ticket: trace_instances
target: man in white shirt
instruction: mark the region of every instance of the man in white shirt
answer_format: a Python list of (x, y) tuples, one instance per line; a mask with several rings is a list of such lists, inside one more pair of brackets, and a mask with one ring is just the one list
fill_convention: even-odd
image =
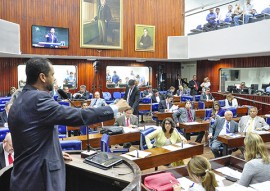
[(2, 144), (0, 144), (0, 169), (1, 169), (12, 164), (14, 159), (14, 152), (12, 143), (11, 134), (9, 133), (7, 133), (4, 140)]
[(227, 110), (225, 113), (224, 118), (222, 118), (218, 117), (214, 123), (214, 124), (210, 126), (209, 131), (208, 139), (210, 139), (210, 143), (209, 145), (215, 157), (215, 158), (223, 156), (222, 155), (222, 151), (221, 153), (220, 148), (222, 144), (221, 142), (217, 140), (217, 137), (220, 135), (225, 135), (231, 133), (237, 133), (238, 131), (238, 125), (233, 119), (232, 121), (233, 114), (231, 111)]
[(265, 131), (269, 130), (269, 126), (263, 118), (259, 116), (257, 116), (258, 112), (258, 109), (255, 107), (253, 107), (249, 109), (249, 115), (245, 116), (242, 116), (239, 122), (239, 131), (242, 132), (246, 132), (261, 131), (265, 130)]

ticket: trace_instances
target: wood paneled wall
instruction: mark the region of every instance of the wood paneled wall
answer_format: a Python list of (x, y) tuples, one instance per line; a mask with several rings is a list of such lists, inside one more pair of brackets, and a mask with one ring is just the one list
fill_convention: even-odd
[(219, 79), (220, 73), (220, 69), (225, 68), (242, 68), (269, 67), (270, 65), (270, 57), (268, 56), (264, 56), (266, 57), (261, 57), (241, 58), (227, 59), (223, 59), (219, 61), (206, 61), (208, 60), (202, 61), (198, 61), (197, 66), (198, 81), (202, 82), (204, 77), (208, 76), (210, 78), (211, 82), (211, 91), (218, 91), (219, 89), (220, 77)]
[[(106, 89), (106, 66), (146, 66), (151, 68), (150, 73), (150, 83), (153, 87), (157, 87), (156, 79), (156, 75), (158, 71), (158, 67), (161, 63), (157, 62), (152, 62), (138, 63), (130, 61), (99, 61), (99, 66), (98, 73), (95, 74), (92, 61), (83, 60), (71, 60), (55, 59), (51, 59), (53, 64), (62, 65), (76, 65), (78, 68), (78, 85), (84, 84), (90, 92), (93, 92), (93, 89), (112, 92), (117, 89)], [(27, 61), (29, 59), (20, 59), (0, 58), (0, 75), (3, 79), (1, 83), (0, 90), (0, 96), (5, 96), (9, 93), (9, 88), (12, 86), (18, 87), (18, 77), (17, 66)], [(165, 67), (164, 69), (164, 73), (167, 73), (167, 87), (174, 85), (174, 81), (177, 77), (177, 73), (182, 69), (180, 63), (162, 63)], [(70, 92), (76, 92), (78, 89)], [(100, 79), (100, 81), (97, 80)]]
[[(0, 18), (9, 21), (20, 24), (21, 32), (21, 49), (23, 54), (63, 55), (90, 56), (115, 57), (130, 57), (153, 58), (167, 58), (167, 36), (179, 36), (184, 34), (184, 0), (123, 0), (123, 50), (103, 50), (99, 53), (96, 49), (80, 48), (80, 0), (2, 0), (0, 3)], [(33, 48), (31, 44), (31, 25), (56, 26), (69, 28), (69, 49), (51, 49)], [(135, 51), (135, 24), (154, 25), (156, 28), (156, 43), (155, 52), (147, 52)]]

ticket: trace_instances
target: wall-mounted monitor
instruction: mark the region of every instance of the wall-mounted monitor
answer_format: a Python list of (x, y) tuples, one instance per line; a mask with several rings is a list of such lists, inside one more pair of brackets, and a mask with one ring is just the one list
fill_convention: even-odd
[(52, 26), (48, 26), (32, 25), (32, 45), (33, 47), (44, 48), (51, 48), (56, 49), (61, 48), (68, 48), (69, 46), (69, 29), (67, 28), (56, 27)]
[[(55, 83), (59, 88), (68, 87), (71, 89), (76, 89), (77, 87), (77, 66), (73, 65), (53, 65), (55, 74), (54, 73)], [(25, 69), (26, 65), (22, 64), (20, 65), (18, 65), (18, 87), (21, 88), (26, 84), (26, 78)]]

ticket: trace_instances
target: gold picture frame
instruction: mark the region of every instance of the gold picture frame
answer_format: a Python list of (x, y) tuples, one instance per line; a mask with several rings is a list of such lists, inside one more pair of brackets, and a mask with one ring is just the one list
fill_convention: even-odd
[(80, 47), (85, 48), (108, 49), (122, 49), (123, 29), (122, 31), (123, 21), (123, 0), (80, 0)]
[(155, 51), (155, 26), (150, 25), (146, 25), (136, 24), (135, 27), (135, 50), (138, 51)]

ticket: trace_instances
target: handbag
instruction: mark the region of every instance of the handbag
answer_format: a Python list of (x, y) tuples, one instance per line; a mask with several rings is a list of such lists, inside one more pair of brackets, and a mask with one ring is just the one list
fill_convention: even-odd
[(105, 126), (101, 128), (100, 133), (103, 134), (113, 135), (118, 134), (122, 134), (123, 132), (123, 127), (117, 126)]
[(164, 172), (166, 173), (161, 173), (153, 175), (152, 175), (145, 177), (144, 181), (144, 185), (148, 188), (154, 191), (173, 191), (173, 187), (175, 184), (179, 184), (178, 180), (175, 178), (173, 174), (169, 172)]

